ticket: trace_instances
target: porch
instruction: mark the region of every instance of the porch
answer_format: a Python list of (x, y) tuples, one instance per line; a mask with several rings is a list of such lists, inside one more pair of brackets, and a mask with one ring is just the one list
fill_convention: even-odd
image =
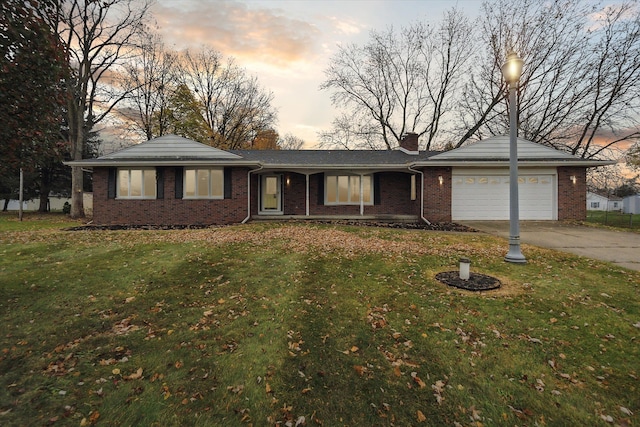
[(357, 215), (279, 215), (260, 214), (256, 215), (251, 215), (250, 222), (269, 222), (292, 221), (367, 221), (395, 223), (405, 223), (410, 224), (423, 222), (419, 215), (385, 214)]

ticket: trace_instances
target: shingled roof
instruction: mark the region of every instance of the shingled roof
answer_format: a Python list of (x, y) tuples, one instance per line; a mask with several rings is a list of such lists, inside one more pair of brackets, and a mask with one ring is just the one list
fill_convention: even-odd
[[(411, 167), (449, 166), (504, 166), (509, 161), (509, 138), (505, 136), (492, 137), (460, 148), (445, 152), (429, 151), (411, 152), (403, 149), (389, 150), (223, 150), (175, 135), (165, 135), (95, 159), (86, 159), (64, 163), (73, 166), (90, 167), (101, 166), (132, 167), (221, 165), (228, 166), (245, 166), (251, 168), (301, 170), (405, 170)], [(519, 161), (532, 165), (554, 166), (568, 163), (577, 166), (595, 166), (613, 163), (612, 162), (583, 159), (558, 150), (518, 138), (518, 155)]]
[(126, 148), (101, 157), (106, 160), (128, 160), (151, 159), (163, 160), (172, 159), (180, 159), (184, 160), (195, 159), (214, 159), (218, 160), (223, 159), (239, 159), (240, 157), (227, 151), (216, 148), (180, 136), (172, 135), (166, 135), (138, 144)]
[[(486, 165), (490, 163), (503, 164), (510, 160), (510, 140), (509, 136), (502, 135), (492, 137), (452, 150), (436, 154), (430, 157), (428, 163), (433, 165), (440, 164), (452, 165), (463, 163), (467, 165)], [(517, 147), (518, 161), (529, 165), (540, 164), (545, 164), (550, 166), (568, 164), (579, 166), (596, 166), (610, 164), (615, 162), (584, 159), (550, 147), (517, 137)]]
[(264, 168), (292, 168), (301, 167), (313, 169), (342, 168), (360, 169), (365, 168), (380, 168), (384, 169), (405, 168), (417, 161), (427, 160), (431, 156), (438, 153), (424, 151), (413, 155), (401, 150), (231, 150), (230, 152), (248, 160), (259, 162)]

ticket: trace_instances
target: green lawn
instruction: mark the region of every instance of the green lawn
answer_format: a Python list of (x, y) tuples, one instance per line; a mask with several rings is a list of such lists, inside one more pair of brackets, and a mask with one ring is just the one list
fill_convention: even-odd
[[(504, 263), (507, 241), (478, 233), (447, 233), (307, 224), (256, 224), (199, 230), (163, 231), (60, 231), (74, 222), (38, 220), (17, 225), (0, 215), (0, 424), (4, 426), (41, 425), (227, 426), (238, 425), (406, 426), (411, 425), (638, 425), (639, 415), (640, 273), (567, 254), (522, 245), (529, 263), (523, 266)], [(475, 294), (447, 287), (433, 279), (436, 273), (455, 269), (460, 256), (471, 257), (473, 271), (499, 277), (503, 286), (498, 290)]]
[(19, 222), (19, 216), (17, 211), (11, 211), (9, 212), (0, 212), (0, 232), (15, 231), (36, 231), (44, 229), (56, 229), (81, 225), (79, 221), (72, 220), (66, 215), (59, 213), (42, 214), (37, 212), (23, 212), (23, 220)]
[(624, 214), (620, 212), (610, 211), (612, 212), (600, 211), (588, 211), (586, 222), (592, 224), (602, 225), (612, 227), (629, 230), (640, 231), (640, 214)]

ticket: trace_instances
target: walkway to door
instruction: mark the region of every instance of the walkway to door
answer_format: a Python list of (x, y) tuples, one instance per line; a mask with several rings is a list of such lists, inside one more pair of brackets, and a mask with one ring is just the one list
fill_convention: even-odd
[[(619, 266), (634, 270), (640, 271), (640, 233), (620, 231), (615, 231), (598, 228), (568, 224), (556, 221), (520, 221), (520, 228), (521, 243), (559, 250), (598, 260), (608, 261)], [(509, 239), (509, 221), (460, 221), (459, 223), (483, 232)], [(505, 254), (508, 247), (508, 243), (505, 247)]]

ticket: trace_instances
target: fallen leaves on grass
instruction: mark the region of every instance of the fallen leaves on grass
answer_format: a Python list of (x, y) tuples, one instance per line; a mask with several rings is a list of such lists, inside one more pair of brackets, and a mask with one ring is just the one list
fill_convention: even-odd
[(385, 304), (381, 307), (374, 307), (369, 310), (367, 314), (367, 322), (371, 325), (374, 330), (384, 328), (388, 323), (385, 316), (389, 311), (387, 304)]
[(227, 390), (234, 394), (238, 394), (237, 395), (241, 394), (244, 390), (244, 385), (240, 384), (241, 385), (229, 386), (228, 385)]
[(81, 423), (80, 421), (80, 426), (83, 427), (90, 425), (95, 425), (100, 417), (100, 413), (97, 411), (91, 411), (88, 418), (82, 418)]
[(139, 327), (131, 323), (132, 318), (123, 319), (112, 327), (112, 333), (115, 335), (125, 335), (138, 330)]
[[(389, 230), (372, 228), (365, 233), (360, 234), (332, 227), (290, 224), (285, 224), (264, 230), (254, 230), (239, 226), (231, 226), (214, 228), (174, 230), (169, 233), (159, 230), (122, 230), (118, 231), (100, 230), (75, 233), (74, 240), (80, 245), (93, 246), (102, 244), (119, 245), (129, 247), (142, 243), (152, 244), (157, 243), (207, 242), (215, 245), (240, 243), (261, 246), (271, 246), (275, 240), (283, 242), (291, 252), (302, 253), (317, 251), (324, 253), (340, 252), (342, 256), (349, 258), (365, 253), (382, 253), (392, 255), (401, 255), (412, 254), (416, 256), (435, 254), (445, 257), (456, 257), (463, 253), (491, 256), (503, 249), (496, 244), (473, 245), (464, 243), (443, 244), (448, 239), (439, 233), (424, 234), (425, 243), (418, 245), (411, 241), (396, 238), (389, 239)], [(67, 239), (69, 232), (59, 231), (45, 232), (13, 232), (7, 238), (11, 243), (45, 241), (50, 241), (54, 238)], [(399, 231), (394, 229), (394, 237)]]
[(446, 384), (445, 382), (441, 380), (437, 380), (431, 387), (434, 392), (434, 396), (436, 399), (437, 404), (441, 404), (444, 399), (445, 398), (441, 395), (444, 391)]
[(126, 380), (132, 380), (141, 379), (142, 377), (143, 372), (143, 368), (138, 368), (137, 371), (127, 376), (123, 377)]
[(415, 383), (419, 385), (420, 388), (424, 388), (426, 387), (426, 383), (418, 376), (417, 372), (411, 372), (411, 376)]
[(632, 411), (625, 407), (620, 406), (619, 409), (622, 413), (628, 416), (632, 416), (634, 413)]
[(63, 376), (70, 372), (74, 371), (77, 363), (77, 360), (72, 352), (63, 357), (60, 357), (56, 360), (49, 363), (45, 369), (45, 373), (52, 376)]

